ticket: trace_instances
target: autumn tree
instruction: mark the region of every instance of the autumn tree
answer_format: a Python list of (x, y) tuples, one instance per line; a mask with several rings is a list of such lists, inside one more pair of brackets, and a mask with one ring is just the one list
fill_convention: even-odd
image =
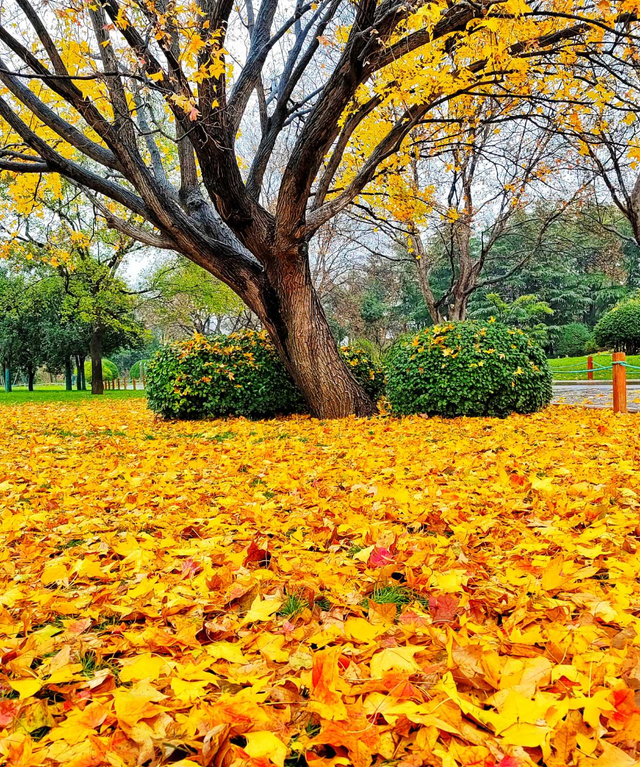
[[(229, 285), (261, 320), (314, 415), (371, 414), (375, 407), (341, 360), (310, 276), (309, 241), (322, 226), (349, 206), (397, 154), (410, 132), (438, 107), (466, 93), (490, 93), (497, 84), (518, 93), (545, 86), (546, 65), (540, 55), (572, 42), (581, 50), (601, 47), (608, 35), (626, 35), (635, 24), (635, 1), (600, 3), (591, 11), (575, 0), (543, 0), (533, 10), (522, 0), (412, 2), (324, 0), (286, 4), (271, 0), (239, 7), (229, 0), (201, 0), (181, 6), (153, 0), (106, 0), (104, 4), (19, 1), (0, 26), (0, 80), (8, 91), (0, 100), (0, 117), (7, 124), (0, 167), (15, 174), (60, 174), (93, 199), (111, 226), (149, 246), (178, 251)], [(242, 129), (258, 121), (261, 128), (255, 144), (241, 140)], [(275, 157), (279, 161), (267, 195), (263, 183)]]
[(146, 298), (141, 309), (150, 326), (161, 331), (164, 340), (174, 340), (198, 333), (204, 335), (214, 333), (231, 332), (240, 328), (245, 320), (242, 302), (228, 286), (183, 257), (178, 256), (160, 264), (146, 277), (144, 290)]
[[(98, 224), (92, 199), (84, 199), (74, 187), (63, 181), (56, 190), (36, 188), (1, 224), (0, 253), (4, 259), (20, 268), (36, 269), (57, 296), (58, 313), (46, 335), (49, 339), (47, 356), (54, 368), (64, 367), (69, 379), (70, 359), (74, 357), (78, 372), (78, 388), (84, 388), (83, 379), (84, 361), (88, 353), (91, 360), (91, 389), (93, 394), (103, 394), (102, 358), (104, 354), (124, 346), (137, 344), (142, 340), (143, 328), (134, 315), (136, 298), (121, 276), (127, 257), (141, 247), (135, 240), (122, 232)], [(11, 189), (9, 195), (23, 191)]]

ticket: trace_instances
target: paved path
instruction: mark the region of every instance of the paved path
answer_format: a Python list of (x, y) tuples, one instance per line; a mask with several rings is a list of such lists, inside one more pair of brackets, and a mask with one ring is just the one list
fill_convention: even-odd
[[(560, 383), (553, 383), (554, 404), (564, 404), (603, 408), (612, 408), (612, 382), (604, 382), (600, 384), (569, 385)], [(628, 411), (633, 412), (640, 412), (640, 385), (635, 384), (627, 386), (627, 393)]]

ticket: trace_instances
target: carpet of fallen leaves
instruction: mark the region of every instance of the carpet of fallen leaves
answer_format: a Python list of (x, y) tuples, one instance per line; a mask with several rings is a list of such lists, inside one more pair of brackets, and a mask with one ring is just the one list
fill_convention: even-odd
[(235, 767), (354, 765), (522, 767), (529, 765), (624, 767), (638, 763), (640, 734), (640, 416), (615, 416), (609, 411), (552, 408), (537, 415), (505, 419), (384, 419), (322, 422), (302, 417), (279, 421), (154, 422), (143, 401), (108, 401), (78, 404), (34, 404), (0, 408), (0, 763), (13, 767), (161, 765)]

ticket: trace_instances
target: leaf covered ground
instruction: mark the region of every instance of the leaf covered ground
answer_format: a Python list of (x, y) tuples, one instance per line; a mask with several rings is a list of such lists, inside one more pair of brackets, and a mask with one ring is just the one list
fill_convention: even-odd
[(552, 408), (538, 415), (505, 419), (385, 419), (324, 422), (303, 418), (258, 423), (242, 421), (155, 423), (141, 401), (103, 398), (100, 402), (27, 404), (0, 410), (0, 763), (17, 767), (162, 765), (234, 767), (354, 765), (522, 767), (529, 765), (627, 767), (640, 755), (640, 583), (640, 416), (615, 416), (609, 411)]

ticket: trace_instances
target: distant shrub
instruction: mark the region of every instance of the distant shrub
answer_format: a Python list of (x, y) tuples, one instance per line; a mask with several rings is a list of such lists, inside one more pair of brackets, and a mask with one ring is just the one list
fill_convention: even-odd
[(522, 330), (505, 327), (496, 322), (463, 321), (438, 325), (427, 329), (399, 343), (388, 357), (387, 380), (387, 395), (393, 412), (400, 415), (421, 414), (448, 416), (505, 416), (512, 412), (527, 413), (536, 411), (549, 403), (552, 395), (552, 376), (543, 350)]
[(347, 363), (356, 379), (363, 387), (369, 396), (375, 401), (379, 399), (384, 389), (384, 374), (382, 366), (375, 358), (375, 351), (369, 344), (357, 343), (353, 345), (340, 347), (340, 353)]
[(278, 356), (273, 345), (265, 332), (244, 331), (210, 338), (198, 335), (191, 339), (161, 349), (149, 363), (147, 373), (147, 395), (150, 408), (166, 418), (197, 418), (223, 416), (271, 417), (277, 414), (291, 413), (302, 408), (303, 401)]
[(592, 334), (587, 341), (584, 346), (584, 352), (588, 355), (595, 353), (598, 349), (598, 346)]
[[(102, 359), (103, 381), (111, 381), (117, 379), (119, 376), (119, 370), (116, 364), (108, 359), (104, 358)], [(85, 377), (86, 383), (91, 383), (92, 379), (92, 375), (91, 360), (86, 360), (84, 364)]]
[(555, 340), (553, 345), (556, 357), (571, 357), (583, 355), (585, 353), (587, 344), (590, 340), (592, 335), (590, 330), (585, 324), (579, 323), (571, 323), (557, 328)]
[(618, 305), (604, 315), (597, 324), (594, 331), (594, 336), (597, 346), (601, 349), (626, 352), (628, 354), (635, 354), (640, 352), (640, 299), (633, 299)]

